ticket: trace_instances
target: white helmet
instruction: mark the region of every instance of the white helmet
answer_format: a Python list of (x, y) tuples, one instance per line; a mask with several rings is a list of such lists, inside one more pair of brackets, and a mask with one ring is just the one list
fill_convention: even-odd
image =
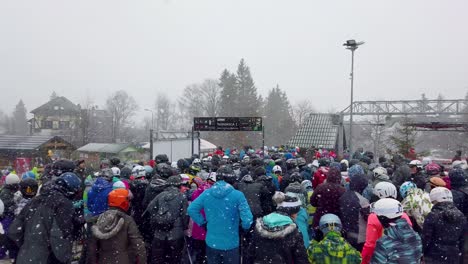
[(196, 165), (201, 164), (201, 163), (200, 159), (196, 158), (195, 158), (192, 163), (192, 165)]
[(146, 171), (144, 167), (140, 165), (135, 166), (132, 170), (132, 175), (137, 178), (146, 176)]
[(118, 176), (118, 177), (120, 176), (120, 172), (121, 172), (119, 168), (117, 167), (112, 167), (111, 169), (114, 176)]
[(217, 180), (216, 175), (217, 175), (216, 172), (212, 172), (208, 174), (207, 179), (208, 180), (212, 180), (210, 181), (216, 182), (216, 178)]
[(177, 163), (176, 161), (175, 161), (171, 163), (171, 167), (175, 169), (177, 169), (178, 168)]
[(379, 200), (371, 205), (371, 212), (376, 214), (378, 216), (384, 216), (390, 219), (395, 219), (393, 218), (401, 217), (403, 213), (403, 208), (400, 202), (394, 199), (388, 198), (384, 198)]
[(447, 202), (453, 202), (453, 197), (452, 192), (448, 189), (444, 187), (437, 187), (433, 189), (432, 189), (429, 196), (432, 203)]
[(225, 155), (221, 158), (227, 160), (229, 159), (229, 156)]
[(382, 167), (378, 167), (373, 170), (374, 176), (389, 175), (386, 173), (388, 173), (386, 169)]
[(313, 166), (317, 168), (320, 166), (319, 163), (319, 161), (318, 160), (314, 160), (312, 163), (312, 167)]
[(279, 165), (275, 165), (272, 170), (274, 173), (278, 172), (282, 172), (282, 169)]
[(389, 182), (378, 182), (374, 188), (373, 193), (381, 199), (386, 198), (391, 198), (396, 199), (397, 197), (397, 191), (396, 186)]
[(409, 166), (415, 166), (419, 168), (422, 168), (422, 162), (418, 160), (412, 160), (409, 164)]

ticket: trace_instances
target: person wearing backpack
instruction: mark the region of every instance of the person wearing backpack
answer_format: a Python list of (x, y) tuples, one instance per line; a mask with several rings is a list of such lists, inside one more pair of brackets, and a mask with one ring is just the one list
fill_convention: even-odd
[(127, 214), (130, 205), (129, 196), (129, 191), (125, 189), (117, 189), (110, 192), (108, 196), (108, 203), (109, 209), (100, 215), (95, 225), (91, 226), (91, 234), (87, 250), (86, 263), (91, 264), (109, 264), (118, 263), (123, 264), (146, 263), (146, 258), (145, 245), (139, 231), (137, 226), (132, 217)]
[(167, 186), (165, 190), (154, 198), (150, 203), (144, 213), (149, 215), (151, 230), (155, 230), (151, 248), (151, 259), (148, 263), (180, 263), (184, 245), (184, 231), (188, 225), (187, 207), (188, 203), (184, 195), (179, 190), (180, 185), (182, 184), (180, 176), (170, 176), (166, 182)]

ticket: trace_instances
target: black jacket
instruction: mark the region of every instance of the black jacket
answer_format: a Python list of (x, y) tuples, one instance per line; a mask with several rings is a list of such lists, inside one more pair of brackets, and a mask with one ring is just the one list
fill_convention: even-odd
[(255, 219), (261, 217), (270, 213), (273, 209), (273, 205), (272, 198), (275, 192), (275, 188), (270, 178), (270, 180), (265, 176), (260, 176), (254, 181), (250, 175), (245, 175), (238, 186), (238, 190), (242, 192), (245, 196), (250, 207), (252, 213)]
[(15, 219), (9, 229), (9, 237), (17, 244), (20, 249), (16, 261), (19, 264), (26, 264), (35, 263), (39, 264), (60, 263), (68, 263), (72, 255), (72, 235), (74, 227), (73, 222), (73, 215), (74, 211), (72, 202), (67, 198), (57, 188), (52, 188), (46, 192), (43, 192), (38, 196), (32, 199)]
[(130, 211), (132, 216), (136, 222), (137, 226), (141, 227), (143, 222), (142, 215), (146, 207), (144, 207), (143, 203), (145, 195), (145, 192), (148, 185), (148, 181), (147, 180), (143, 178), (144, 179), (136, 179), (130, 182), (130, 189), (133, 195), (133, 197), (131, 203)]
[[(363, 223), (363, 221), (367, 222), (367, 218), (369, 214), (369, 202), (363, 196), (359, 197), (356, 193), (362, 194), (362, 193), (367, 186), (367, 178), (363, 175), (355, 175), (351, 180), (350, 185), (350, 189), (343, 194), (339, 199), (341, 218), (342, 219), (343, 231), (348, 234), (348, 241), (352, 242), (351, 245), (357, 245), (358, 241), (357, 237), (351, 237), (351, 234), (356, 235), (366, 231), (365, 227), (360, 226), (360, 222)], [(363, 204), (368, 205), (364, 208)]]
[[(184, 238), (184, 231), (188, 227), (189, 218), (187, 212), (188, 203), (185, 196), (181, 193), (177, 187), (172, 186), (168, 186), (163, 192), (153, 199), (153, 200), (148, 206), (144, 214), (145, 219), (148, 216), (150, 220), (151, 229), (153, 232), (154, 238), (161, 240), (178, 240)], [(158, 210), (162, 206), (168, 206), (170, 214), (175, 216), (172, 228), (169, 230), (163, 230), (159, 229), (156, 225), (154, 225)]]
[(292, 264), (304, 264), (309, 263), (308, 260), (306, 251), (302, 237), (294, 223), (282, 226), (276, 226), (272, 228), (265, 224), (262, 218), (258, 218), (255, 227), (255, 237), (256, 243), (255, 264), (269, 264), (273, 263)]
[(0, 199), (4, 204), (4, 212), (3, 216), (6, 217), (14, 217), (14, 212), (16, 207), (16, 203), (14, 201), (14, 195), (17, 191), (19, 185), (14, 184), (16, 185), (5, 185), (1, 191), (0, 194)]
[(442, 202), (434, 205), (431, 211), (425, 219), (422, 234), (424, 256), (429, 258), (438, 263), (459, 263), (460, 256), (463, 251), (464, 241), (464, 235), (466, 223), (466, 219), (461, 211), (459, 211), (452, 202)]

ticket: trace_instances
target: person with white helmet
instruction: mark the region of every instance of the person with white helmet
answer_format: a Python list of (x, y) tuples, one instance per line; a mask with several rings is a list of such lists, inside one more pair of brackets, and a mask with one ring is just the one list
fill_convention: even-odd
[(425, 218), (430, 213), (432, 206), (430, 199), (429, 194), (423, 190), (417, 187), (416, 184), (411, 181), (408, 181), (403, 183), (400, 187), (400, 195), (403, 199), (401, 202), (405, 213), (407, 213), (411, 220), (413, 224), (413, 229), (420, 234), (422, 230)]
[[(366, 232), (366, 239), (363, 247), (362, 254), (362, 263), (365, 264), (371, 263), (372, 256), (373, 256), (376, 245), (377, 240), (379, 240), (382, 236), (384, 228), (382, 224), (379, 220), (377, 215), (372, 211), (368, 217)], [(397, 195), (397, 191), (395, 186), (392, 183), (382, 182), (378, 184), (374, 190), (374, 195), (380, 199), (388, 199), (386, 198), (396, 199)], [(402, 217), (411, 225), (413, 225), (407, 214), (403, 212)], [(374, 203), (371, 205), (371, 209)]]
[(372, 184), (374, 188), (378, 183), (383, 182), (391, 182), (389, 177), (388, 174), (387, 169), (386, 169), (382, 167), (377, 167), (372, 171), (373, 175)]
[(423, 166), (421, 161), (419, 160), (413, 160), (409, 163), (408, 167), (409, 166), (411, 173), (410, 180), (415, 183), (418, 188), (423, 189), (425, 188), (426, 182), (425, 176), (424, 176), (422, 172), (423, 170)]
[(361, 256), (358, 250), (351, 246), (341, 235), (342, 227), (342, 223), (338, 216), (331, 214), (326, 214), (321, 217), (319, 224), (319, 228), (325, 237), (322, 241), (313, 240), (308, 249), (308, 254), (309, 262), (313, 264), (328, 263), (340, 263), (357, 264), (361, 263)]
[(396, 188), (395, 185), (389, 182), (378, 182), (380, 183), (376, 184), (373, 190), (373, 194), (374, 196), (371, 200), (371, 202), (374, 202), (379, 199), (386, 198), (390, 198), (397, 199), (398, 193)]
[[(5, 183), (0, 193), (0, 200), (3, 200), (5, 210), (3, 215), (1, 219), (1, 223), (6, 233), (8, 233), (8, 229), (13, 220), (15, 216), (14, 212), (17, 206), (15, 199), (15, 193), (19, 190), (20, 186), (20, 178), (15, 174), (11, 173), (6, 176)], [(6, 235), (0, 237), (0, 253), (0, 259), (5, 257), (8, 249), (9, 257), (12, 258), (16, 257), (16, 251), (10, 247), (10, 243), (7, 239)]]
[(273, 182), (277, 190), (278, 191), (279, 191), (280, 185), (282, 181), (283, 176), (282, 176), (283, 174), (281, 166), (277, 165), (275, 165), (272, 170), (273, 174), (271, 175), (273, 179)]
[(378, 220), (385, 228), (385, 235), (377, 241), (374, 253), (372, 258), (371, 263), (382, 263), (393, 264), (402, 263), (415, 264), (420, 263), (422, 255), (422, 244), (421, 239), (417, 233), (412, 228), (406, 220), (402, 219), (403, 211), (403, 207), (397, 200), (389, 198), (384, 198), (373, 204), (371, 208), (372, 212), (377, 216)]
[(463, 252), (464, 242), (464, 233), (466, 226), (466, 219), (462, 212), (455, 207), (452, 194), (449, 189), (442, 187), (437, 187), (431, 190), (430, 195), (431, 202), (434, 204), (431, 211), (426, 218), (424, 224), (422, 236), (423, 242), (424, 261), (429, 264), (434, 263), (461, 263), (461, 257)]

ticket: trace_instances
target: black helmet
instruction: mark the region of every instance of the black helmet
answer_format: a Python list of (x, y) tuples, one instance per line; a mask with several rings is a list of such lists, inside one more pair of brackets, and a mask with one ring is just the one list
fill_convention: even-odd
[(158, 174), (161, 178), (166, 179), (173, 175), (173, 171), (171, 167), (165, 163), (161, 163), (156, 165), (156, 174)]
[(110, 164), (113, 166), (118, 166), (121, 162), (119, 158), (115, 157), (110, 159)]
[(177, 167), (182, 171), (184, 171), (189, 168), (190, 164), (187, 160), (183, 159), (179, 159), (177, 162)]
[(73, 172), (75, 168), (76, 167), (74, 162), (69, 160), (59, 160), (55, 162), (54, 162), (52, 166), (52, 169), (51, 174), (56, 175), (54, 176), (59, 176), (67, 172)]
[(169, 162), (168, 156), (165, 154), (160, 154), (155, 157), (155, 162), (158, 164), (162, 163), (166, 163)]
[(234, 172), (231, 167), (227, 166), (222, 166), (217, 170), (216, 174), (217, 176), (217, 180), (223, 180), (229, 183), (232, 183), (236, 181), (236, 176)]
[(75, 196), (81, 189), (81, 181), (77, 175), (71, 172), (66, 172), (59, 177), (55, 180), (55, 184), (61, 189), (68, 198), (71, 198)]
[(290, 175), (290, 179), (288, 180), (292, 183), (293, 182), (303, 183), (301, 182), (305, 179), (303, 177), (300, 173), (296, 172), (295, 172)]
[(26, 178), (20, 182), (20, 191), (23, 196), (23, 197), (30, 198), (36, 196), (38, 189), (38, 182), (34, 179), (30, 178)]
[(127, 167), (123, 167), (120, 172), (120, 177), (123, 179), (130, 179), (130, 177), (132, 173), (132, 169), (131, 169)]
[(297, 160), (295, 159), (288, 159), (286, 162), (286, 166), (288, 170), (291, 170), (297, 167)]
[(304, 158), (300, 157), (298, 158), (297, 159), (297, 163), (298, 167), (302, 167), (306, 165), (306, 160)]
[(322, 167), (328, 167), (330, 164), (330, 160), (325, 158), (321, 158), (320, 160), (319, 158), (319, 166)]

